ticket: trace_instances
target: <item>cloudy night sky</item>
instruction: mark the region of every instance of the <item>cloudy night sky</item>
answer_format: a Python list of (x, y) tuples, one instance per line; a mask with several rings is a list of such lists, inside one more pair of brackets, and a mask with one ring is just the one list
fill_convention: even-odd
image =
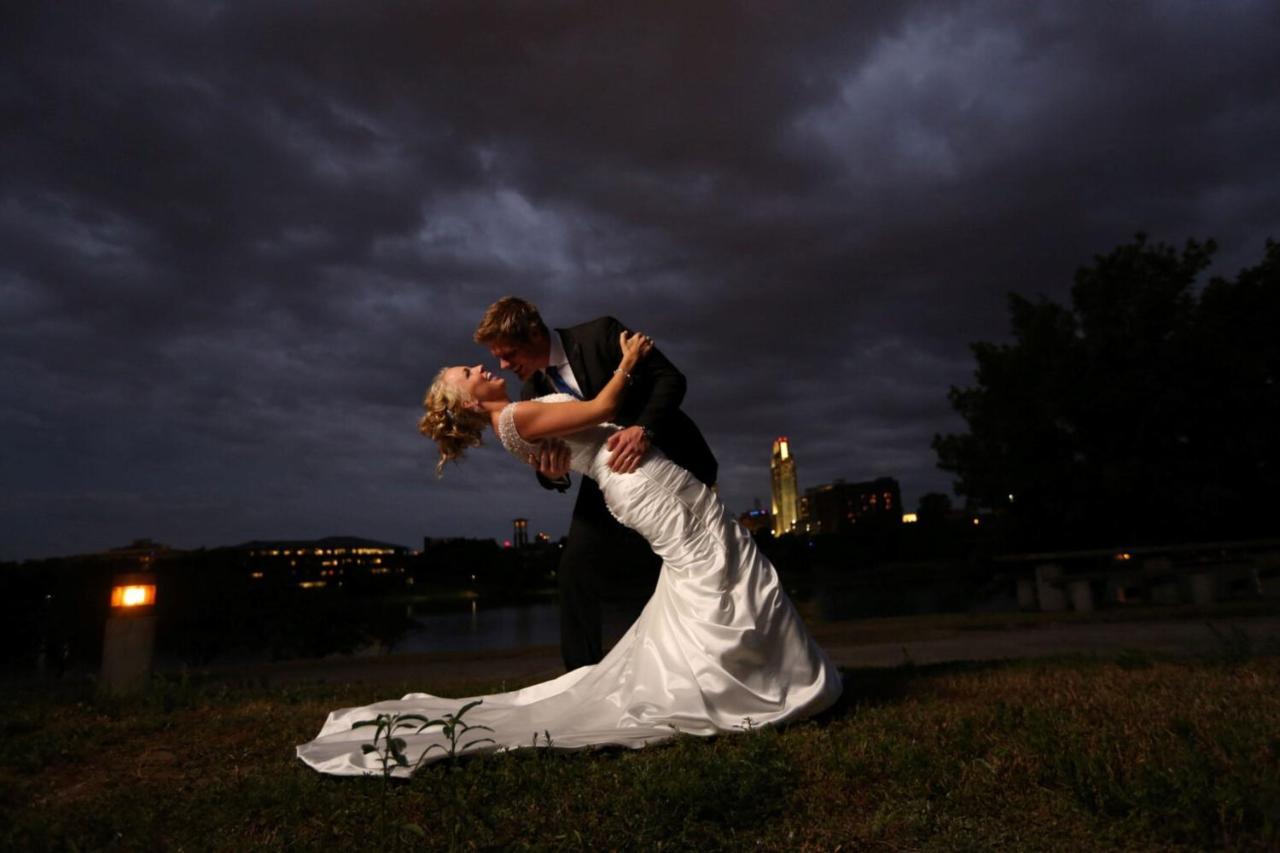
[(486, 305), (507, 293), (534, 300), (553, 327), (611, 314), (650, 334), (690, 380), (685, 404), (721, 460), (721, 495), (735, 512), (769, 500), (768, 454), (774, 435), (790, 435), (802, 486), (896, 476), (907, 504), (952, 486), (929, 446), (934, 434), (964, 427), (947, 402), (948, 387), (972, 380), (971, 342), (1006, 337), (1008, 291), (1065, 300), (1076, 268), (1142, 230), (1164, 243), (1215, 237), (1221, 246), (1213, 272), (1229, 275), (1260, 260), (1266, 237), (1280, 237), (1280, 6), (1273, 2), (609, 3), (201, 3), (17, 2), (0, 13), (3, 178), (0, 182), (0, 560), (97, 551), (146, 536), (179, 548), (352, 534), (419, 547), (423, 536), (505, 537), (516, 515), (556, 537), (567, 531), (572, 499), (546, 492), (491, 440), (436, 481), (433, 446), (415, 432), (422, 392), (439, 365), (493, 361), (470, 337)]

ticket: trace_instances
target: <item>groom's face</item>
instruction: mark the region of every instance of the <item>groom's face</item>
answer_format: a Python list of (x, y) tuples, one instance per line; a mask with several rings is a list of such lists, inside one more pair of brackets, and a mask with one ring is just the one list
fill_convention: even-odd
[(547, 366), (549, 359), (549, 341), (544, 337), (539, 336), (530, 341), (515, 341), (500, 339), (496, 340), (489, 345), (490, 354), (498, 360), (501, 369), (512, 371), (523, 381), (528, 379), (531, 375)]

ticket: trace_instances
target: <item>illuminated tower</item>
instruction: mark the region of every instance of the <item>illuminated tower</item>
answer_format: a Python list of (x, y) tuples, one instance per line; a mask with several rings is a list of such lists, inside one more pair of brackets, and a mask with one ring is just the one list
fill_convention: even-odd
[(780, 435), (773, 443), (771, 464), (773, 532), (775, 536), (793, 532), (797, 529), (799, 504), (798, 487), (794, 457), (790, 454), (788, 438)]
[(524, 547), (528, 545), (528, 521), (524, 518), (515, 518), (513, 524), (513, 545), (518, 548)]

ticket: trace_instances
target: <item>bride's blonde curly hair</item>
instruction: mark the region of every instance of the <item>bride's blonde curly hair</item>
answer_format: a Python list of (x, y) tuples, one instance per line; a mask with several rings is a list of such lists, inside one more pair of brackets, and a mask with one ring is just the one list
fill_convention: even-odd
[(437, 443), (440, 457), (436, 466), (437, 477), (443, 476), (444, 464), (461, 458), (468, 447), (479, 447), (485, 426), (489, 424), (488, 416), (467, 406), (475, 400), (470, 394), (445, 380), (444, 375), (448, 368), (444, 368), (437, 373), (424, 397), (423, 406), (426, 411), (419, 421), (419, 432)]

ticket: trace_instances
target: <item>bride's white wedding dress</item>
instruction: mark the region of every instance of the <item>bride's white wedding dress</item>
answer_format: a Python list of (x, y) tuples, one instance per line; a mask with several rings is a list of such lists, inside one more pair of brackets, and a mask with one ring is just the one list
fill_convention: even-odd
[[(806, 631), (769, 561), (710, 489), (654, 448), (634, 473), (617, 475), (608, 468), (607, 437), (619, 427), (605, 424), (567, 437), (572, 469), (597, 481), (615, 518), (642, 534), (663, 561), (657, 586), (641, 615), (601, 662), (513, 692), (451, 700), (422, 693), (331, 713), (316, 739), (297, 747), (297, 756), (320, 772), (342, 775), (381, 773), (380, 760), (360, 747), (372, 741), (372, 728), (351, 729), (353, 723), (383, 714), (422, 714), (434, 720), (477, 698), (484, 701), (464, 714), (464, 722), (493, 729), (470, 733), (463, 741), (488, 735), (494, 742), (472, 747), (467, 753), (511, 749), (546, 744), (545, 731), (553, 748), (575, 749), (597, 745), (642, 746), (682, 734), (708, 735), (808, 717), (833, 705), (842, 689), (839, 673)], [(535, 449), (517, 434), (512, 403), (500, 413), (500, 438), (505, 447), (524, 462)], [(432, 744), (448, 745), (438, 727), (417, 735), (400, 730), (411, 768)], [(445, 757), (442, 749), (433, 749), (422, 763)], [(539, 399), (551, 402), (573, 398), (557, 393)]]

